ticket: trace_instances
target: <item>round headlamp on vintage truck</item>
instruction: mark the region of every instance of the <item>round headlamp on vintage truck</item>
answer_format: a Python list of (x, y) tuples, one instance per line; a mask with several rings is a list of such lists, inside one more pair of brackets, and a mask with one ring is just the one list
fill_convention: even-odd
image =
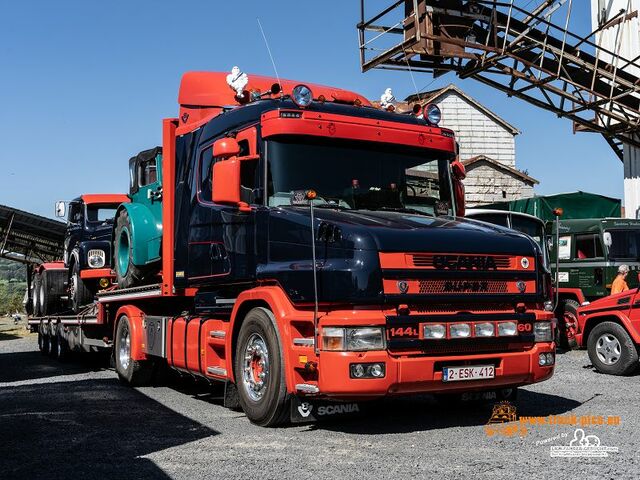
[(423, 118), (428, 121), (429, 124), (437, 126), (440, 122), (442, 118), (441, 110), (437, 105), (433, 104), (426, 104), (423, 109)]
[(88, 251), (87, 258), (87, 263), (90, 268), (101, 268), (105, 266), (105, 260), (106, 256), (104, 250), (98, 249), (93, 249)]

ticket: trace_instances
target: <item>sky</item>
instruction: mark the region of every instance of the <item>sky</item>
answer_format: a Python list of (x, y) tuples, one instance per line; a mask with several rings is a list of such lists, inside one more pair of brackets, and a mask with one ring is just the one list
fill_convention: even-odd
[[(327, 0), (321, 3), (297, 0), (232, 2), (208, 0), (114, 0), (108, 1), (72, 0), (0, 0), (0, 203), (52, 218), (55, 200), (69, 200), (83, 193), (127, 192), (127, 160), (140, 151), (161, 144), (161, 118), (178, 116), (177, 94), (181, 75), (188, 70), (229, 71), (235, 64), (248, 73), (272, 75), (274, 71), (256, 20), (259, 16), (281, 77), (353, 89), (375, 100), (390, 86), (398, 99), (416, 92), (409, 72), (375, 70), (362, 74), (360, 70), (356, 25), (360, 15), (359, 0)], [(417, 88), (430, 90), (453, 83), (522, 131), (516, 138), (516, 166), (539, 180), (537, 195), (580, 190), (621, 198), (623, 189), (623, 165), (600, 135), (592, 133), (572, 134), (572, 123), (472, 80), (461, 81), (451, 73), (434, 80), (429, 74), (414, 74)], [(590, 30), (587, 1), (582, 12), (578, 6), (573, 20), (586, 30)]]

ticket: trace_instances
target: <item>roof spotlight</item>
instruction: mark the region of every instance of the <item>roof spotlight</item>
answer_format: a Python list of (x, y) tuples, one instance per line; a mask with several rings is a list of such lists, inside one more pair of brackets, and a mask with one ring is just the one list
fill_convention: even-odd
[(441, 112), (438, 106), (434, 104), (427, 104), (423, 109), (423, 116), (430, 124), (434, 125), (438, 125), (441, 120), (442, 116)]
[(299, 107), (306, 107), (310, 104), (313, 99), (313, 94), (310, 88), (303, 84), (299, 84), (293, 88), (292, 92), (291, 97), (294, 103)]

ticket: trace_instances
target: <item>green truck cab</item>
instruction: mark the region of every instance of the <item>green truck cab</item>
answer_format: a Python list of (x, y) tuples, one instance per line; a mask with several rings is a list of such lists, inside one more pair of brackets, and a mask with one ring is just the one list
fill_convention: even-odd
[[(578, 303), (595, 300), (610, 294), (611, 286), (620, 265), (627, 264), (631, 270), (626, 279), (630, 288), (638, 287), (638, 271), (640, 267), (640, 220), (612, 218), (596, 219), (579, 219), (559, 220), (559, 249), (552, 245), (551, 251), (552, 263), (555, 267), (556, 254), (559, 260), (558, 285), (561, 300), (571, 299)], [(555, 222), (548, 222), (547, 229), (551, 239), (555, 236)]]
[(162, 151), (161, 146), (141, 152), (130, 159), (129, 166), (130, 185), (128, 196), (132, 202), (121, 204), (116, 213), (113, 237), (114, 253), (114, 267), (119, 288), (125, 288), (142, 283), (154, 277), (160, 270), (162, 227)]

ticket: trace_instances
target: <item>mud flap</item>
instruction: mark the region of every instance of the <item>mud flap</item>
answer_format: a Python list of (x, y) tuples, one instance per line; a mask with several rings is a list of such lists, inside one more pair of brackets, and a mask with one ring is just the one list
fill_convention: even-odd
[(316, 422), (333, 418), (340, 418), (358, 415), (364, 411), (364, 404), (356, 402), (334, 402), (323, 400), (319, 400), (308, 398), (303, 398), (296, 396), (292, 396), (290, 403), (290, 421), (295, 424)]

